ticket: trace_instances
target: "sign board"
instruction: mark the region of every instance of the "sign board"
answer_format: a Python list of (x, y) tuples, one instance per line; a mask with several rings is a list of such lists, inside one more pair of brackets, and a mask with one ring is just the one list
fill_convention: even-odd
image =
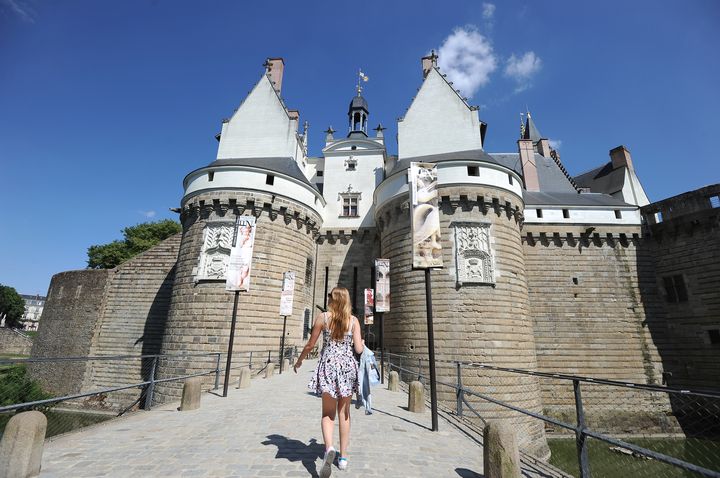
[(256, 218), (253, 216), (237, 216), (226, 279), (226, 291), (248, 291), (250, 286), (250, 278), (256, 223)]
[(368, 288), (364, 290), (364, 316), (365, 314), (364, 323), (366, 325), (372, 325), (374, 322), (373, 310), (374, 300), (374, 296), (373, 289)]
[(288, 316), (292, 315), (293, 300), (295, 279), (295, 272), (288, 271), (283, 274), (283, 282), (280, 303), (280, 316)]
[(390, 310), (390, 280), (389, 275), (390, 263), (390, 259), (375, 259), (375, 272), (376, 276), (375, 281), (375, 312), (386, 312)]
[(442, 256), (442, 250), (440, 240), (440, 218), (438, 204), (437, 165), (430, 163), (417, 163), (413, 162), (410, 166), (410, 175), (409, 179), (411, 207), (412, 247), (413, 268), (420, 269), (443, 267)]

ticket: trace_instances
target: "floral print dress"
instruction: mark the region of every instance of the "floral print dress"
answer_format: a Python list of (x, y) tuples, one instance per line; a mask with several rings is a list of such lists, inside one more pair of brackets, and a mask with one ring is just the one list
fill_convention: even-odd
[[(327, 312), (324, 316), (325, 324), (323, 331), (323, 346), (318, 364), (308, 386), (312, 390), (319, 395), (326, 392), (335, 399), (352, 396), (358, 389), (358, 362), (354, 359), (353, 348), (352, 325), (341, 341), (333, 340), (327, 326), (328, 319)], [(352, 317), (351, 325), (357, 319)]]

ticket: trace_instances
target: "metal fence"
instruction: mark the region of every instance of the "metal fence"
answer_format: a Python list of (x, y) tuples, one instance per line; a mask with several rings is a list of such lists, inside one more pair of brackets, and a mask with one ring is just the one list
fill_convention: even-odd
[[(493, 366), (481, 363), (436, 360), (438, 394), (446, 409), (458, 417), (470, 417), (483, 423), (488, 419), (503, 418), (512, 421), (518, 431), (520, 444), (527, 450), (533, 445), (532, 453), (539, 456), (547, 443), (551, 452), (550, 463), (568, 474), (584, 478), (623, 477), (720, 477), (720, 393), (713, 391), (683, 390), (660, 386), (564, 374), (540, 372)], [(429, 370), (427, 359), (385, 352), (388, 370), (398, 371), (402, 381), (419, 380), (428, 388)]]
[[(114, 418), (139, 409), (149, 410), (159, 404), (178, 400), (183, 381), (192, 377), (207, 376), (203, 390), (216, 390), (224, 385), (226, 353), (197, 353), (192, 354), (123, 355), (107, 356), (31, 358), (25, 359), (0, 359), (0, 437), (13, 413), (31, 410), (40, 410), (48, 417), (48, 424), (46, 436), (50, 437)], [(246, 351), (233, 353), (230, 382), (236, 381), (241, 367), (248, 367), (255, 376), (263, 373), (269, 363), (281, 364), (281, 357), (291, 360), (298, 355), (296, 347), (288, 347), (282, 352), (278, 350)]]

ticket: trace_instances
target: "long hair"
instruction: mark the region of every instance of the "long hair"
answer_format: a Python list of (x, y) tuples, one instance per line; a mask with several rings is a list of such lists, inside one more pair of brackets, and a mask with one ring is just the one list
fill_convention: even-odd
[(341, 341), (348, 330), (350, 326), (352, 314), (349, 292), (346, 288), (338, 287), (334, 287), (330, 294), (330, 301), (328, 308), (330, 319), (329, 327), (332, 339), (336, 341)]

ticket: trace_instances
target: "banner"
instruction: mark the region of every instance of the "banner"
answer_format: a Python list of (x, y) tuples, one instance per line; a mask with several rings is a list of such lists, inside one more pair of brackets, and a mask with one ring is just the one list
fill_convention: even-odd
[(376, 276), (375, 281), (375, 312), (386, 312), (390, 310), (390, 280), (389, 275), (390, 263), (390, 259), (375, 259), (375, 272)]
[(293, 300), (295, 279), (295, 272), (288, 271), (284, 273), (280, 304), (280, 311), (279, 315), (284, 316), (288, 316), (292, 315)]
[(368, 288), (364, 290), (364, 310), (365, 314), (364, 325), (372, 325), (374, 322), (373, 310), (374, 298), (373, 289)]
[(226, 278), (226, 291), (248, 291), (250, 284), (250, 276), (256, 224), (256, 218), (253, 216), (238, 216), (236, 220), (235, 228), (229, 262)]
[(410, 164), (410, 176), (409, 180), (411, 207), (412, 245), (413, 268), (434, 268), (443, 266), (440, 238), (440, 221), (438, 205), (437, 176), (437, 165), (430, 163), (414, 163)]

